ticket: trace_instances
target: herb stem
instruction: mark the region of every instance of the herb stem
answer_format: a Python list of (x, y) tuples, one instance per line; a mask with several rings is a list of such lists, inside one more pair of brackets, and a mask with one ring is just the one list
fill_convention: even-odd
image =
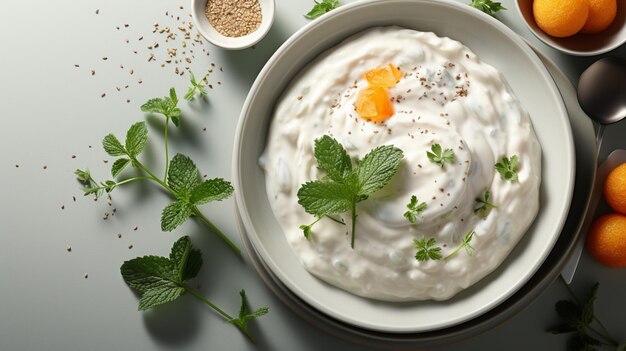
[(444, 256), (444, 260), (446, 260), (458, 253), (462, 248), (466, 247), (471, 239), (472, 235), (472, 233), (474, 230), (473, 229), (469, 231), (464, 238), (462, 243), (451, 253), (445, 257)]
[[(209, 228), (230, 246), (233, 251), (239, 256), (241, 256), (241, 252), (239, 248), (222, 232), (209, 220), (202, 214), (196, 206), (193, 206), (193, 211), (194, 215), (201, 219)], [(136, 162), (137, 166), (144, 171), (149, 175), (151, 179), (158, 183), (171, 193), (177, 199), (177, 193), (162, 180), (157, 177), (139, 161), (135, 159), (132, 160)]]
[[(115, 187), (129, 183), (134, 181), (143, 180), (150, 180), (153, 178), (146, 176), (140, 176), (138, 177), (134, 177), (126, 179), (122, 181), (118, 182), (115, 183)], [(89, 189), (94, 191), (109, 188), (106, 186), (99, 186)]]
[[(329, 215), (324, 216), (326, 217), (337, 223), (342, 224), (340, 225), (345, 225), (345, 223), (344, 222)], [(315, 224), (317, 222), (316, 220)]]
[(216, 234), (229, 245), (232, 250), (238, 255), (241, 256), (241, 252), (239, 248), (222, 232), (207, 218), (202, 214), (196, 206), (193, 206), (193, 213), (199, 218)]
[[(207, 305), (218, 313), (229, 322), (235, 319), (234, 318), (214, 304), (205, 297), (199, 293), (189, 288), (188, 286), (184, 285), (184, 289), (193, 296)], [(256, 342), (255, 340), (249, 332), (238, 325), (233, 323), (251, 342), (255, 344)]]
[(352, 202), (352, 208), (351, 212), (352, 216), (352, 221), (351, 226), (352, 230), (351, 239), (351, 248), (354, 249), (355, 239), (355, 228), (357, 215), (356, 214), (356, 200), (355, 198)]
[(165, 170), (163, 179), (163, 183), (167, 181), (169, 166), (169, 156), (168, 137), (169, 121), (170, 117), (166, 115), (166, 118), (164, 132), (165, 153)]

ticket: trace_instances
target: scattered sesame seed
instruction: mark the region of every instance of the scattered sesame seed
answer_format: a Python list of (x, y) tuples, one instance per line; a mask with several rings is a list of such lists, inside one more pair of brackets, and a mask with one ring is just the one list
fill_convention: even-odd
[(133, 248), (134, 247), (133, 244), (129, 244), (131, 245), (128, 245), (128, 248), (129, 250)]
[(69, 244), (66, 248), (67, 253), (68, 252), (72, 252), (72, 248)]

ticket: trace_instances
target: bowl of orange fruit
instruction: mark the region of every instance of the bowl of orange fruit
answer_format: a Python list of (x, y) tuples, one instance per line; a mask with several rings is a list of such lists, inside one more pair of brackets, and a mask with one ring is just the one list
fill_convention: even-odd
[(516, 5), (522, 17), (530, 30), (535, 36), (548, 45), (565, 53), (578, 56), (587, 56), (598, 55), (613, 50), (626, 42), (626, 2), (622, 0), (517, 0)]
[(604, 201), (608, 208), (608, 211), (601, 210), (602, 215), (595, 219), (591, 226), (587, 238), (587, 249), (590, 255), (598, 262), (608, 267), (617, 268), (626, 268), (626, 150), (615, 150), (602, 165), (599, 170), (599, 179), (604, 179), (602, 186), (602, 193)]

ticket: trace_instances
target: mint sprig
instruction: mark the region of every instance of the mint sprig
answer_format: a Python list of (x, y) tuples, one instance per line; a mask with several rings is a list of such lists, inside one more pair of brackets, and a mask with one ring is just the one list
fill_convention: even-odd
[(320, 2), (314, 0), (315, 4), (313, 7), (305, 16), (308, 19), (313, 19), (317, 18), (326, 13), (338, 7), (339, 5), (339, 0), (323, 0)]
[(179, 153), (169, 160), (168, 129), (170, 119), (178, 127), (180, 120), (181, 112), (177, 106), (178, 102), (176, 91), (172, 87), (168, 97), (151, 99), (140, 107), (145, 112), (162, 114), (165, 118), (164, 136), (165, 150), (165, 169), (163, 177), (158, 177), (141, 162), (138, 158), (148, 142), (148, 131), (145, 122), (139, 122), (132, 125), (127, 132), (124, 144), (113, 134), (106, 135), (103, 140), (103, 148), (110, 156), (118, 157), (112, 165), (111, 172), (113, 178), (117, 178), (127, 166), (131, 165), (144, 174), (119, 181), (109, 180), (99, 183), (93, 179), (88, 170), (77, 169), (75, 173), (79, 181), (83, 183), (85, 195), (93, 194), (97, 198), (121, 185), (140, 180), (149, 180), (155, 182), (170, 193), (176, 200), (164, 208), (161, 215), (161, 230), (166, 231), (172, 231), (192, 216), (199, 218), (204, 223), (239, 255), (241, 250), (207, 218), (199, 211), (198, 206), (209, 202), (222, 200), (231, 196), (233, 191), (231, 184), (221, 178), (217, 178), (201, 181), (200, 173), (191, 159)]
[(469, 5), (491, 16), (494, 16), (498, 11), (503, 10), (508, 10), (499, 2), (495, 2), (491, 0), (472, 0), (472, 1)]
[(495, 164), (495, 168), (500, 174), (502, 178), (508, 181), (513, 182), (518, 181), (518, 172), (520, 167), (519, 162), (517, 155), (514, 155), (509, 158), (504, 155), (499, 162)]
[(440, 144), (433, 144), (431, 147), (431, 151), (426, 152), (428, 158), (431, 162), (436, 164), (440, 166), (440, 167), (444, 167), (445, 163), (449, 163), (450, 164), (454, 163), (456, 158), (453, 150), (448, 148), (448, 149), (443, 150)]
[[(594, 313), (594, 303), (597, 299), (599, 284), (597, 283), (592, 287), (586, 300), (581, 303), (576, 297), (567, 284), (566, 286), (574, 300), (560, 300), (555, 305), (555, 310), (563, 322), (547, 330), (553, 334), (574, 333), (568, 342), (568, 350), (598, 350), (598, 346), (605, 345), (617, 348), (618, 344), (616, 340), (611, 337), (606, 329)], [(597, 329), (596, 324), (601, 329)]]
[(191, 71), (190, 73), (190, 81), (191, 87), (189, 87), (187, 92), (184, 96), (184, 99), (188, 101), (193, 101), (197, 94), (199, 98), (203, 98), (207, 96), (206, 86), (203, 83), (207, 76), (205, 76), (197, 82), (194, 75)]
[(142, 312), (175, 300), (187, 293), (195, 297), (213, 309), (228, 322), (234, 325), (247, 337), (254, 342), (248, 330), (247, 325), (252, 319), (260, 317), (268, 312), (268, 308), (264, 307), (252, 313), (246, 313), (245, 291), (241, 289), (242, 303), (238, 317), (231, 316), (199, 293), (189, 287), (189, 281), (197, 276), (203, 264), (201, 251), (193, 248), (190, 237), (184, 236), (173, 244), (169, 257), (153, 256), (143, 256), (124, 262), (120, 269), (123, 278), (129, 287), (140, 292), (140, 296), (138, 309)]
[(309, 225), (300, 226), (304, 234), (308, 238), (311, 232), (311, 227), (321, 218), (328, 215), (350, 212), (352, 217), (351, 245), (354, 249), (355, 237), (355, 228), (357, 215), (356, 204), (367, 199), (371, 194), (388, 184), (397, 171), (403, 156), (402, 150), (392, 146), (381, 146), (374, 149), (367, 154), (354, 167), (343, 146), (332, 137), (325, 135), (315, 141), (314, 153), (318, 164), (318, 168), (326, 173), (327, 178), (308, 182), (302, 185), (298, 192), (298, 203), (303, 206), (306, 212), (316, 216), (318, 220)]
[(422, 212), (427, 208), (427, 204), (425, 202), (417, 203), (419, 202), (416, 196), (414, 195), (410, 198), (410, 202), (407, 205), (408, 210), (403, 214), (405, 218), (407, 218), (411, 223), (415, 223), (418, 219), (423, 217)]

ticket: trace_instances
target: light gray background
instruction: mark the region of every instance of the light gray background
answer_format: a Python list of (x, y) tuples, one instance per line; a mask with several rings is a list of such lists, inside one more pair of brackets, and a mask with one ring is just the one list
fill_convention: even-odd
[[(160, 63), (165, 54), (164, 36), (150, 33), (154, 22), (175, 28), (178, 22), (164, 15), (166, 11), (188, 19), (189, 3), (169, 0), (39, 1), (3, 1), (0, 5), (0, 99), (3, 108), (0, 132), (0, 239), (0, 350), (360, 350), (364, 349), (318, 331), (295, 315), (269, 292), (245, 259), (237, 259), (202, 224), (191, 221), (172, 233), (160, 232), (159, 212), (171, 199), (151, 184), (133, 184), (113, 191), (113, 204), (118, 213), (105, 221), (101, 215), (111, 209), (104, 199), (97, 202), (82, 196), (72, 173), (76, 167), (89, 167), (98, 179), (107, 179), (110, 166), (99, 142), (109, 131), (122, 136), (130, 124), (145, 119), (138, 106), (150, 97), (165, 95), (172, 85), (183, 95), (188, 78), (175, 76), (171, 65), (163, 69), (156, 62), (147, 63), (148, 45), (156, 41), (161, 45), (155, 52)], [(228, 52), (204, 43), (209, 56), (196, 54), (191, 68), (199, 75), (212, 63), (216, 63), (208, 103), (181, 103), (184, 113), (181, 129), (172, 129), (171, 151), (189, 154), (207, 176), (229, 178), (233, 136), (240, 109), (248, 90), (265, 61), (286, 38), (307, 22), (302, 16), (314, 2), (307, 0), (277, 0), (276, 20), (268, 36), (254, 49)], [(203, 249), (205, 265), (196, 281), (207, 296), (228, 311), (235, 312), (238, 307), (238, 289), (247, 289), (251, 306), (269, 305), (271, 312), (251, 328), (260, 342), (256, 348), (205, 306), (188, 296), (162, 309), (144, 313), (136, 311), (137, 298), (121, 279), (118, 268), (123, 261), (144, 254), (167, 254), (172, 243), (183, 234), (190, 234), (195, 245)], [(559, 321), (552, 309), (555, 301), (570, 297), (559, 280), (522, 313), (492, 331), (446, 349), (480, 350), (489, 349), (526, 350), (532, 348), (543, 350), (564, 350), (567, 336), (553, 336), (543, 330)], [(625, 316), (626, 271), (601, 267), (585, 253), (572, 287), (581, 295), (596, 281), (601, 282), (597, 313), (617, 340), (626, 341)], [(537, 41), (523, 25), (512, 0), (501, 1), (510, 9), (497, 17), (539, 47), (559, 64), (573, 82), (595, 58), (565, 57)], [(241, 246), (234, 219), (232, 200), (203, 206), (202, 211)], [(142, 158), (161, 173), (162, 153), (160, 119), (149, 119), (151, 142)], [(626, 148), (626, 124), (607, 128), (604, 155), (614, 148)], [(626, 57), (626, 46), (611, 54)], [(115, 86), (130, 86), (117, 93)]]

